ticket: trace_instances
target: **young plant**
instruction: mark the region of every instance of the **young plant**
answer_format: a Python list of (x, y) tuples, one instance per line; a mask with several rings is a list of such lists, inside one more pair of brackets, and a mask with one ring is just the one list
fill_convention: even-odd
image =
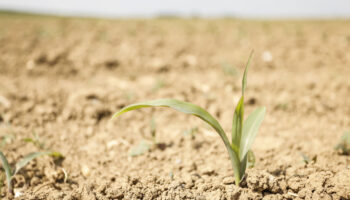
[(33, 133), (33, 138), (29, 137), (23, 139), (23, 141), (27, 143), (31, 143), (39, 149), (42, 150), (46, 149), (45, 148), (45, 142), (43, 141), (41, 141), (41, 139), (37, 133)]
[(32, 160), (40, 156), (46, 155), (50, 155), (55, 157), (60, 156), (61, 156), (59, 153), (55, 152), (36, 152), (28, 154), (25, 156), (14, 165), (16, 166), (12, 169), (7, 159), (4, 154), (0, 151), (0, 159), (2, 163), (2, 166), (5, 172), (7, 181), (8, 189), (9, 193), (13, 194), (13, 190), (12, 181), (13, 178), (20, 170), (21, 169)]
[(114, 114), (112, 118), (115, 118), (126, 112), (147, 107), (169, 107), (181, 112), (188, 114), (191, 114), (201, 119), (210, 125), (219, 135), (224, 143), (230, 158), (234, 172), (236, 186), (238, 186), (244, 175), (245, 171), (249, 164), (248, 161), (252, 162), (254, 155), (250, 149), (256, 136), (265, 114), (265, 107), (258, 108), (249, 115), (244, 122), (244, 93), (247, 82), (247, 73), (252, 54), (251, 54), (246, 65), (242, 81), (242, 95), (235, 109), (233, 118), (231, 143), (226, 134), (217, 120), (204, 109), (194, 104), (173, 99), (162, 99), (133, 104), (125, 107), (118, 112)]
[(336, 146), (335, 149), (339, 151), (340, 151), (341, 154), (348, 155), (350, 154), (350, 131), (346, 132), (345, 131), (341, 138), (339, 142)]

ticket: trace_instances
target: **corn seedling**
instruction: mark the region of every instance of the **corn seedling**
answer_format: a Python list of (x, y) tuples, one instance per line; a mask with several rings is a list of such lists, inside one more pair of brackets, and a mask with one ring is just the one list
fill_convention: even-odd
[(59, 157), (62, 155), (56, 152), (36, 152), (28, 154), (16, 163), (14, 168), (11, 168), (10, 164), (9, 164), (7, 159), (4, 154), (0, 151), (0, 159), (2, 163), (2, 166), (5, 172), (8, 188), (9, 193), (13, 194), (13, 190), (12, 181), (13, 177), (26, 165), (31, 161), (39, 156), (48, 155), (55, 157)]
[(300, 154), (302, 158), (304, 163), (307, 164), (312, 163), (316, 163), (317, 161), (317, 155), (315, 155), (311, 158), (305, 154), (304, 153), (300, 153)]
[(337, 150), (341, 152), (339, 153), (346, 155), (350, 154), (350, 131), (346, 132), (342, 135), (342, 136), (340, 140), (340, 141), (335, 148)]
[(201, 119), (210, 125), (220, 136), (228, 152), (232, 165), (234, 173), (236, 186), (238, 186), (244, 175), (250, 158), (254, 157), (251, 150), (250, 150), (259, 128), (263, 120), (265, 113), (265, 107), (258, 108), (249, 115), (244, 122), (244, 93), (247, 82), (247, 73), (252, 54), (251, 54), (246, 65), (242, 81), (242, 95), (235, 109), (233, 119), (231, 143), (222, 127), (216, 119), (204, 109), (194, 104), (173, 99), (162, 99), (133, 104), (125, 107), (113, 115), (113, 119), (126, 112), (147, 107), (168, 107), (184, 113), (193, 115)]
[(9, 144), (14, 140), (14, 136), (10, 134), (6, 134), (8, 135), (4, 135), (3, 134), (2, 139), (0, 143), (0, 147), (4, 147), (5, 145)]
[(42, 142), (38, 134), (36, 133), (34, 133), (32, 139), (31, 137), (25, 138), (23, 140), (24, 142), (31, 143), (35, 146), (41, 150), (45, 149), (45, 143), (43, 140)]
[(32, 138), (30, 137), (24, 138), (23, 141), (27, 143), (31, 143), (41, 151), (50, 152), (51, 152), (51, 156), (52, 156), (58, 159), (62, 159), (65, 157), (60, 152), (54, 151), (50, 149), (46, 148), (45, 141), (41, 139), (37, 133), (34, 133)]

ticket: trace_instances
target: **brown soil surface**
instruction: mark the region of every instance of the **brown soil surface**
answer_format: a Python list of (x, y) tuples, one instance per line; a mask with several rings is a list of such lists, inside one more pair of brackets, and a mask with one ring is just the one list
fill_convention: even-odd
[[(38, 147), (22, 140), (37, 134), (46, 147), (61, 152), (66, 158), (60, 162), (48, 157), (41, 157), (31, 162), (16, 176), (14, 182), (17, 199), (99, 199), (206, 199), (210, 200), (233, 199), (350, 199), (350, 156), (342, 155), (333, 150), (342, 133), (350, 128), (350, 21), (249, 21), (229, 19), (186, 19), (118, 20), (82, 19), (7, 15), (1, 14), (0, 19), (0, 125), (1, 149), (12, 164), (28, 152), (38, 151)], [(127, 104), (160, 98), (173, 98), (189, 101), (207, 109), (216, 116), (229, 136), (234, 106), (240, 97), (241, 77), (244, 65), (252, 48), (255, 52), (248, 77), (245, 106), (248, 113), (260, 105), (267, 106), (267, 114), (253, 147), (256, 157), (256, 166), (248, 171), (241, 188), (233, 185), (233, 172), (225, 147), (217, 134), (199, 119), (168, 109), (145, 109), (128, 113), (113, 121), (109, 121), (112, 114)], [(134, 157), (129, 156), (130, 149), (146, 138), (150, 137), (150, 121), (153, 116), (156, 122), (157, 140), (165, 148), (153, 148), (146, 154)], [(10, 199), (6, 185), (2, 186), (0, 198)], [(316, 162), (304, 163), (301, 153), (311, 158), (317, 156)], [(198, 126), (198, 131), (191, 136), (184, 132)], [(69, 175), (66, 181), (64, 171)]]

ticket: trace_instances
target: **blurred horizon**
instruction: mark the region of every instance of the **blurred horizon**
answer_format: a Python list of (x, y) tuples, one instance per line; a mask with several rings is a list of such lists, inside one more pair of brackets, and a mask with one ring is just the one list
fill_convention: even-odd
[(261, 1), (257, 0), (235, 1), (222, 0), (212, 1), (208, 0), (198, 1), (184, 1), (186, 0), (172, 1), (150, 0), (146, 1), (128, 0), (130, 1), (106, 0), (95, 1), (91, 0), (51, 0), (49, 3), (44, 0), (33, 0), (29, 1), (13, 0), (0, 0), (0, 11), (13, 12), (55, 15), (62, 16), (95, 17), (118, 18), (144, 18), (164, 16), (175, 17), (223, 17), (246, 18), (279, 19), (336, 19), (350, 19), (350, 1), (344, 0), (311, 0), (307, 1), (299, 0), (292, 1), (270, 0)]

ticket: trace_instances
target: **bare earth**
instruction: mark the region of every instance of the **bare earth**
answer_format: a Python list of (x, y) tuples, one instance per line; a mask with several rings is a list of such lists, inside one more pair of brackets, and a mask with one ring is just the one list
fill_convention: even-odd
[[(17, 199), (92, 199), (194, 199), (198, 200), (249, 199), (350, 199), (350, 157), (333, 150), (343, 132), (350, 129), (350, 21), (249, 21), (229, 19), (204, 20), (198, 19), (106, 20), (7, 15), (0, 14), (0, 123), (1, 149), (12, 164), (28, 152), (41, 151), (36, 146), (22, 140), (37, 134), (47, 149), (59, 151), (65, 156), (65, 160), (55, 160), (50, 157), (41, 157), (31, 162), (16, 176), (14, 182)], [(267, 114), (253, 147), (256, 157), (256, 166), (248, 171), (241, 188), (233, 184), (233, 174), (228, 155), (220, 138), (212, 129), (197, 118), (168, 109), (145, 109), (128, 113), (110, 122), (110, 116), (124, 106), (136, 102), (161, 98), (174, 98), (198, 104), (216, 116), (229, 136), (234, 106), (240, 97), (241, 80), (244, 64), (253, 48), (255, 51), (248, 77), (245, 106), (248, 113), (260, 105), (267, 106)], [(163, 148), (153, 148), (142, 156), (130, 157), (129, 150), (151, 135), (150, 121), (154, 117), (156, 124), (156, 140), (163, 144)], [(2, 185), (0, 198), (11, 199), (1, 170)], [(308, 164), (304, 163), (301, 154), (318, 159)], [(196, 127), (198, 131), (188, 135), (189, 130)], [(64, 172), (68, 174), (67, 181)]]

